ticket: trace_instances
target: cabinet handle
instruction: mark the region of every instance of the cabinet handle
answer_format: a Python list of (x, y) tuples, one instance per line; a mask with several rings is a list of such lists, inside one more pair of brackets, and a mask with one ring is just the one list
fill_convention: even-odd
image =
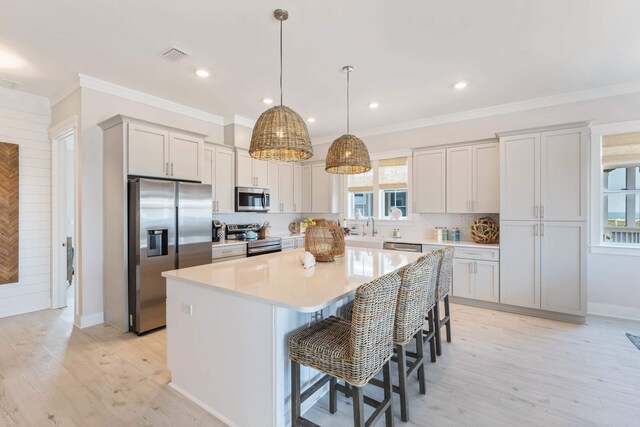
[(538, 205), (535, 205), (534, 208), (534, 217), (537, 218), (539, 217), (539, 214)]
[(169, 176), (169, 162), (166, 162), (166, 166), (165, 166), (166, 168), (164, 174), (165, 172), (165, 175)]
[(174, 174), (174, 165), (172, 161), (171, 166), (171, 176), (175, 175)]
[(538, 236), (538, 224), (534, 224), (534, 236)]
[(217, 206), (217, 210), (219, 213), (219, 201), (216, 202)]
[(544, 216), (544, 205), (541, 205), (540, 208), (541, 217), (543, 220)]
[(542, 224), (544, 223), (540, 224), (541, 229), (540, 234), (542, 236), (544, 236), (544, 224)]

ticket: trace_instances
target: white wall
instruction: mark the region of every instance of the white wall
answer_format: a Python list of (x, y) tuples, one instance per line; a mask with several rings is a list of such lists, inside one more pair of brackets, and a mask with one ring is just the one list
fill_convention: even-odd
[(51, 114), (48, 99), (5, 89), (0, 89), (0, 142), (19, 144), (19, 199), (19, 283), (0, 285), (0, 317), (13, 315), (47, 308), (51, 306), (50, 214), (51, 210), (51, 149), (48, 133), (51, 121)]

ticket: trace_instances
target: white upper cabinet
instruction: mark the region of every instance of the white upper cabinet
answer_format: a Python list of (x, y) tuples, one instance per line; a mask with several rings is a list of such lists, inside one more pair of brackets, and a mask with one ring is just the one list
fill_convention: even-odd
[(446, 150), (447, 162), (447, 212), (458, 213), (462, 213), (473, 212), (472, 205), (473, 194), (472, 193), (472, 155), (473, 151), (471, 146), (465, 146), (461, 147), (449, 148)]
[(291, 213), (294, 212), (294, 165), (290, 163), (279, 163), (279, 200), (281, 207), (281, 212)]
[(501, 157), (501, 219), (508, 220), (537, 220), (539, 213), (539, 149), (540, 133), (514, 136), (502, 138), (500, 147)]
[(248, 151), (239, 149), (236, 152), (236, 185), (242, 187), (251, 187), (270, 188), (269, 179), (269, 162), (255, 159), (251, 157)]
[(531, 308), (540, 308), (540, 242), (539, 237), (540, 223), (536, 221), (501, 221), (500, 238), (500, 303)]
[(311, 183), (312, 187), (311, 196), (311, 213), (338, 213), (339, 207), (339, 177), (335, 174), (330, 174), (325, 171), (325, 162), (312, 164), (311, 169)]
[(586, 293), (584, 289), (586, 265), (586, 224), (582, 222), (565, 222), (559, 221), (549, 222), (545, 221), (540, 224), (541, 268), (541, 308), (544, 310), (577, 315), (586, 315)]
[(499, 201), (500, 197), (500, 169), (499, 144), (495, 142), (486, 143), (450, 148), (446, 149), (447, 163), (447, 212), (454, 213), (497, 213), (500, 209)]
[(541, 133), (540, 142), (540, 219), (547, 220), (586, 221), (587, 169), (587, 138), (586, 131), (581, 129), (568, 129)]
[(282, 212), (282, 206), (280, 201), (280, 197), (279, 172), (279, 164), (274, 162), (268, 162), (267, 166), (268, 168), (268, 181), (276, 184), (270, 186), (270, 212), (273, 213), (278, 212)]
[(204, 143), (203, 139), (197, 138), (192, 136), (173, 132), (169, 132), (169, 170), (171, 178), (180, 180), (201, 181), (202, 177), (202, 152)]
[(129, 124), (128, 141), (128, 175), (178, 179), (176, 180), (202, 181), (203, 175), (203, 154), (204, 138), (195, 135), (177, 132), (149, 125), (132, 122)]
[(212, 187), (212, 200), (213, 212), (220, 213), (229, 213), (234, 212), (234, 184), (235, 180), (234, 167), (234, 153), (232, 149), (205, 144), (203, 159), (203, 184), (210, 184)]
[(301, 166), (301, 211), (304, 213), (312, 213), (312, 168), (310, 164), (306, 164)]
[(294, 165), (293, 168), (293, 213), (302, 213), (302, 196), (303, 192), (302, 171), (302, 166), (298, 165)]
[(472, 169), (473, 173), (472, 182), (472, 201), (471, 203), (472, 211), (478, 213), (498, 213), (500, 210), (500, 166), (499, 145), (498, 141), (493, 143), (479, 144), (472, 146)]
[(508, 136), (501, 138), (501, 219), (510, 220), (551, 220), (582, 221), (586, 220), (587, 132), (584, 128), (558, 130), (522, 135)]
[(169, 132), (160, 128), (134, 123), (130, 123), (128, 134), (128, 175), (152, 177), (167, 177), (169, 173)]
[(444, 213), (446, 210), (446, 149), (434, 149), (414, 152), (413, 161), (413, 173), (414, 179), (412, 184), (414, 204), (414, 212), (425, 213)]

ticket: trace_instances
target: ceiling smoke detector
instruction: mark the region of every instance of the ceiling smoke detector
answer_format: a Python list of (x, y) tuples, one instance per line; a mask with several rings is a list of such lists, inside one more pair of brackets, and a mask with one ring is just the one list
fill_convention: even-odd
[(1, 77), (0, 78), (0, 87), (9, 89), (13, 89), (17, 86), (21, 84), (21, 82), (15, 81)]
[(160, 54), (161, 57), (170, 62), (176, 62), (182, 59), (188, 55), (185, 51), (181, 49), (174, 46), (171, 46)]

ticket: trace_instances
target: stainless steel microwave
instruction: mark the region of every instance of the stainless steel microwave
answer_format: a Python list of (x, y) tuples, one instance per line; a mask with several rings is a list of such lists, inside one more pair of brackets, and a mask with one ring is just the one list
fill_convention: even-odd
[(249, 187), (236, 187), (235, 196), (235, 212), (268, 212), (270, 208), (270, 194), (269, 189)]

